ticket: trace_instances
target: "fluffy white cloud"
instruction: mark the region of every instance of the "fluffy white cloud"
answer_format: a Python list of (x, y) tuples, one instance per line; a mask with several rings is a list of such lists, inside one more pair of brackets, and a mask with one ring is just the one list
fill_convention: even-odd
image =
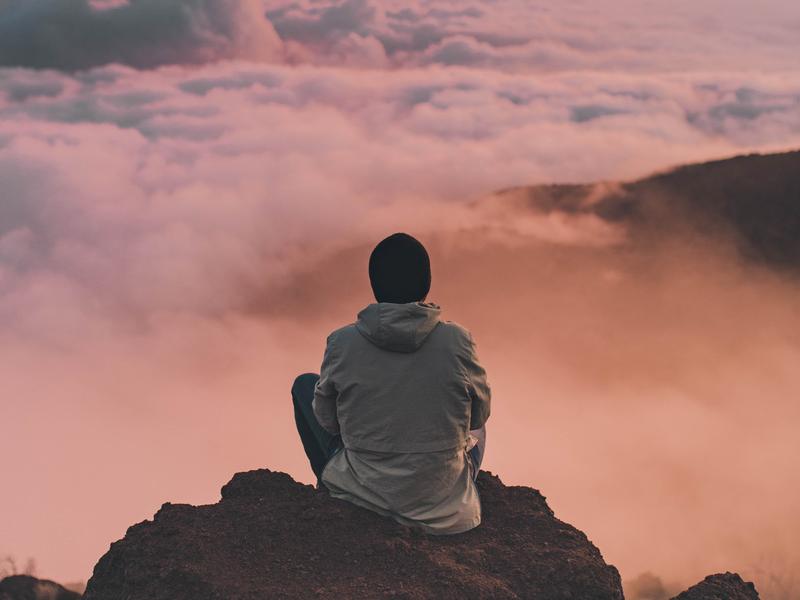
[(664, 7), (632, 0), (590, 3), (574, 0), (545, 5), (519, 0), (478, 0), (468, 3), (440, 0), (436, 4), (406, 0), (324, 0), (320, 1), (246, 0), (6, 0), (0, 7), (0, 65), (74, 70), (115, 62), (147, 68), (163, 64), (184, 64), (238, 58), (275, 62), (345, 65), (375, 68), (394, 68), (428, 64), (456, 65), (514, 71), (543, 72), (564, 69), (601, 69), (627, 72), (705, 70), (793, 69), (797, 47), (796, 31), (800, 18), (796, 3), (786, 0), (770, 0), (766, 3), (679, 0)]
[(344, 38), (355, 35), (380, 42), (394, 67), (434, 63), (530, 72), (543, 72), (560, 69), (598, 69), (629, 71), (704, 69), (709, 70), (759, 68), (768, 63), (773, 68), (792, 69), (791, 53), (797, 51), (796, 29), (800, 16), (796, 4), (786, 0), (771, 0), (768, 5), (710, 0), (700, 3), (683, 0), (663, 6), (631, 0), (608, 2), (587, 2), (572, 0), (547, 5), (520, 0), (478, 0), (468, 3), (443, 0), (435, 3), (389, 0), (380, 3), (357, 0), (313, 2), (305, 0), (290, 2), (268, 2), (267, 14), (284, 41), (303, 46), (307, 51), (306, 60), (319, 63), (329, 62), (329, 53)]
[[(9, 249), (3, 286), (20, 302), (30, 304), (20, 292), (51, 271), (74, 298), (84, 292), (109, 309), (222, 311), (239, 309), (284, 272), (285, 264), (270, 258), (302, 251), (311, 231), (326, 231), (314, 247), (320, 252), (356, 237), (371, 238), (369, 229), (377, 222), (413, 224), (419, 209), (451, 212), (453, 228), (481, 220), (462, 203), (510, 185), (632, 177), (669, 164), (793, 142), (800, 137), (800, 82), (757, 75), (746, 80), (721, 76), (550, 75), (531, 79), (523, 75), (445, 69), (390, 72), (238, 63), (215, 64), (198, 70), (173, 67), (144, 72), (111, 66), (74, 75), (13, 69), (0, 71), (0, 169), (5, 184), (0, 235)], [(541, 224), (523, 228), (536, 237), (580, 241), (580, 235), (548, 234)]]

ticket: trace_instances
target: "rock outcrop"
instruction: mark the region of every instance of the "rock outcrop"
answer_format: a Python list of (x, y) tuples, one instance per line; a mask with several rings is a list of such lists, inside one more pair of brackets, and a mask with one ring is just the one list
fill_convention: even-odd
[(0, 583), (0, 600), (80, 600), (81, 594), (71, 591), (52, 581), (39, 579), (28, 575), (15, 575), (4, 578)]
[(727, 573), (711, 575), (671, 600), (759, 600), (759, 596), (753, 583), (743, 581), (741, 577), (735, 573), (725, 572)]
[(482, 526), (457, 536), (431, 536), (329, 496), (327, 492), (297, 483), (285, 474), (261, 470), (237, 474), (222, 490), (222, 499), (218, 504), (203, 506), (164, 504), (152, 520), (133, 525), (97, 564), (84, 596), (88, 600), (249, 600), (309, 598), (482, 599), (623, 600), (622, 587), (617, 569), (605, 563), (599, 551), (581, 531), (557, 519), (538, 490), (506, 486), (496, 477), (482, 472), (478, 480), (483, 510)]

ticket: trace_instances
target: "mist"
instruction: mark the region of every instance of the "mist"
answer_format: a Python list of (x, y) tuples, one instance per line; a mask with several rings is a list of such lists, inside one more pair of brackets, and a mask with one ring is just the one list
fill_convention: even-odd
[[(790, 597), (791, 575), (800, 560), (794, 541), (799, 532), (798, 444), (793, 433), (800, 387), (795, 367), (800, 354), (800, 314), (797, 309), (798, 280), (743, 261), (727, 238), (665, 240), (643, 247), (623, 242), (605, 246), (559, 245), (512, 236), (499, 243), (495, 234), (474, 230), (444, 236), (432, 234), (423, 237), (432, 249), (434, 284), (429, 298), (442, 304), (446, 317), (472, 328), (490, 377), (495, 400), (486, 465), (509, 483), (541, 488), (560, 518), (580, 525), (627, 579), (652, 570), (671, 583), (675, 593), (712, 571), (737, 570), (754, 579), (765, 598)], [(336, 305), (352, 317), (369, 290), (363, 283), (366, 247), (357, 256), (349, 254), (327, 262), (291, 291), (317, 307), (302, 313), (329, 312), (330, 298), (310, 300), (342, 268), (345, 287), (359, 290), (353, 299)]]
[[(770, 576), (785, 577), (800, 561), (794, 541), (800, 532), (797, 440), (793, 425), (798, 417), (800, 330), (796, 280), (744, 262), (725, 240), (695, 240), (694, 246), (664, 242), (639, 249), (621, 238), (601, 245), (532, 239), (496, 224), (475, 225), (465, 215), (461, 230), (441, 233), (434, 227), (407, 228), (429, 246), (435, 278), (429, 299), (442, 305), (444, 316), (472, 329), (492, 386), (495, 401), (485, 466), (509, 483), (542, 489), (558, 516), (581, 527), (628, 580), (647, 570), (685, 586), (711, 571), (736, 570), (753, 579), (768, 599)], [(10, 530), (29, 552), (82, 552), (83, 571), (128, 524), (150, 517), (162, 501), (212, 502), (233, 471), (267, 466), (311, 484), (313, 478), (294, 431), (288, 389), (296, 373), (318, 370), (325, 336), (371, 301), (366, 273), (369, 244), (360, 243), (288, 269), (294, 275), (265, 295), (256, 291), (244, 311), (207, 318), (177, 313), (153, 316), (145, 327), (106, 336), (86, 336), (70, 350), (17, 342), (3, 345), (4, 397), (27, 400), (4, 405), (5, 422), (26, 433), (12, 450), (25, 469), (16, 471), (16, 488), (27, 492), (5, 497), (6, 514), (38, 512), (63, 523), (60, 529), (37, 530), (18, 520)], [(374, 233), (376, 241), (392, 231), (391, 209)], [(74, 560), (69, 572), (74, 575), (82, 563)], [(509, 214), (510, 223), (525, 217)]]

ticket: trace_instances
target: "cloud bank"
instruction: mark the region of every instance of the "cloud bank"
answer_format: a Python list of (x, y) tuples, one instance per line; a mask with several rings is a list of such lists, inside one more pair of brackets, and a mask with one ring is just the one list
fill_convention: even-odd
[(569, 70), (598, 70), (622, 72), (682, 72), (686, 70), (730, 70), (793, 69), (800, 10), (790, 0), (772, 0), (765, 6), (743, 1), (706, 0), (701, 3), (679, 0), (666, 10), (633, 0), (588, 3), (580, 0), (566, 0), (555, 6), (518, 0), (494, 0), (419, 2), (408, 0), (301, 0), (289, 2), (277, 0), (5, 0), (0, 6), (0, 65), (69, 70), (83, 69), (116, 62), (144, 69), (165, 64), (201, 63), (234, 58), (263, 61), (385, 69), (438, 65), (521, 72), (547, 72)]
[[(286, 257), (323, 252), (355, 237), (370, 239), (376, 222), (415, 224), (419, 210), (452, 214), (449, 227), (458, 228), (476, 217), (460, 213), (456, 205), (509, 185), (629, 177), (672, 163), (791, 142), (800, 135), (800, 83), (755, 76), (744, 85), (723, 78), (599, 76), (548, 76), (533, 81), (513, 74), (476, 74), (470, 70), (406, 70), (384, 79), (342, 69), (225, 63), (188, 71), (174, 67), (145, 72), (114, 66), (74, 75), (13, 69), (0, 72), (0, 168), (5, 184), (0, 243), (5, 255), (3, 285), (34, 316), (36, 304), (23, 293), (43, 273), (55, 273), (64, 294), (85, 294), (113, 320), (118, 311), (188, 310), (208, 314), (241, 309), (259, 292), (286, 275)], [(603, 236), (602, 227), (569, 222), (574, 240)], [(551, 240), (552, 222), (529, 230)], [(308, 232), (325, 231), (308, 250)]]
[(150, 68), (158, 65), (203, 63), (228, 58), (240, 58), (269, 61), (277, 59), (281, 53), (281, 42), (270, 24), (263, 16), (261, 1), (255, 0), (133, 0), (129, 2), (102, 4), (92, 3), (88, 0), (5, 0), (0, 6), (0, 66), (18, 66), (67, 70), (84, 69), (111, 63), (120, 63), (141, 68)]

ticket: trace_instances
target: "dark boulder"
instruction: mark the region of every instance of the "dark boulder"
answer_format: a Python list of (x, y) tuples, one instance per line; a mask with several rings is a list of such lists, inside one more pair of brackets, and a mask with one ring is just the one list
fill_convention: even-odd
[(0, 600), (80, 600), (81, 594), (71, 591), (52, 581), (39, 579), (28, 575), (15, 575), (4, 578), (0, 583)]
[(676, 596), (673, 600), (759, 600), (759, 596), (753, 583), (743, 581), (741, 577), (735, 573), (725, 572), (727, 573), (710, 575), (702, 581)]
[(581, 531), (555, 518), (544, 497), (533, 488), (505, 486), (497, 477), (482, 472), (478, 481), (483, 509), (483, 524), (474, 530), (454, 536), (431, 536), (329, 496), (326, 492), (298, 483), (286, 474), (261, 470), (238, 474), (222, 489), (222, 500), (215, 505), (199, 506), (165, 504), (151, 520), (134, 525), (98, 562), (84, 596), (86, 600), (254, 600), (289, 598), (336, 598), (471, 599), (623, 600), (618, 570), (605, 563), (599, 551)]

